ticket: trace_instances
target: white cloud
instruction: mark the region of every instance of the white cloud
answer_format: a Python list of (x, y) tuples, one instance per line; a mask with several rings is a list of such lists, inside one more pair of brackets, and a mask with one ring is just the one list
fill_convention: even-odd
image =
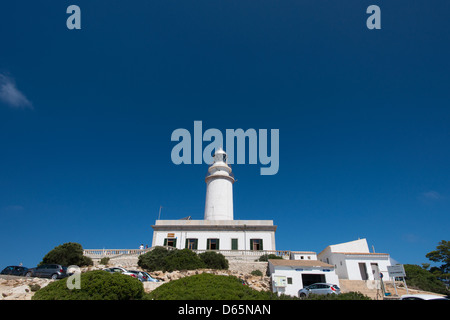
[(432, 191), (429, 191), (422, 193), (422, 196), (427, 199), (432, 200), (437, 200), (442, 198), (441, 194), (435, 191), (431, 190)]
[(20, 211), (24, 210), (24, 207), (20, 205), (10, 205), (3, 208), (6, 212), (7, 211), (13, 212)]
[(13, 108), (19, 109), (28, 108), (33, 109), (33, 105), (22, 92), (18, 90), (14, 81), (14, 80), (7, 76), (0, 74), (0, 100), (9, 106)]

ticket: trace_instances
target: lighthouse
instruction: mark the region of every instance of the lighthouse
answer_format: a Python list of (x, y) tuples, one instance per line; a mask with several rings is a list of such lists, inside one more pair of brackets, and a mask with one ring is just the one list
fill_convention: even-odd
[[(228, 164), (226, 152), (220, 148), (216, 148), (212, 163), (208, 168), (205, 180), (206, 184), (206, 198), (203, 219), (191, 219), (191, 217), (174, 220), (157, 220), (153, 226), (153, 235), (152, 246), (165, 246), (180, 249), (201, 250), (199, 251), (214, 250), (226, 254), (228, 258), (236, 256), (240, 259), (248, 259), (252, 261), (259, 255), (275, 250), (275, 233), (277, 226), (273, 224), (273, 220), (234, 220), (233, 209), (233, 185), (235, 181), (231, 168)], [(201, 217), (201, 210), (197, 215)], [(198, 183), (202, 182), (199, 178)]]
[(207, 185), (205, 207), (204, 220), (233, 220), (233, 185), (235, 181), (230, 167), (227, 163), (227, 153), (221, 149), (223, 148), (218, 148), (213, 157), (213, 163), (208, 169), (208, 173), (205, 179)]

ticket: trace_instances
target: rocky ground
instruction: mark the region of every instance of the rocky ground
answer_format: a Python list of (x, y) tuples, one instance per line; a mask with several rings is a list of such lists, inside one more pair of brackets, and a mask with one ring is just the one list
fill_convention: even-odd
[[(162, 284), (188, 276), (203, 273), (211, 273), (219, 275), (233, 275), (243, 280), (252, 288), (258, 290), (270, 290), (270, 278), (264, 274), (267, 267), (267, 263), (252, 263), (248, 265), (241, 263), (237, 263), (236, 265), (230, 264), (230, 270), (219, 270), (205, 269), (167, 272), (158, 271), (149, 273), (152, 277), (161, 281), (159, 282), (144, 282), (144, 288), (146, 292), (150, 292)], [(36, 290), (44, 287), (54, 280), (42, 278), (32, 278), (12, 276), (8, 276), (0, 275), (0, 300), (30, 300)], [(97, 266), (82, 268), (82, 272), (93, 270), (100, 270), (108, 266), (98, 265)], [(254, 276), (249, 273), (254, 270), (260, 270), (265, 276)], [(127, 266), (128, 270), (141, 270), (136, 266), (133, 267)]]
[(54, 280), (41, 278), (31, 278), (12, 276), (4, 276), (2, 275), (0, 279), (0, 300), (30, 300), (36, 290), (44, 287)]

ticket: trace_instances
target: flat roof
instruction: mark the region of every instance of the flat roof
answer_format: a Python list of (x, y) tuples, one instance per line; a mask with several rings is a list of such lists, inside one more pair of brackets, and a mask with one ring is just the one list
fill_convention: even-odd
[(270, 231), (275, 231), (277, 227), (273, 225), (273, 220), (156, 220), (154, 225), (150, 226), (156, 231), (183, 230), (247, 230)]
[(275, 266), (282, 266), (303, 267), (321, 267), (334, 268), (334, 266), (323, 262), (318, 260), (295, 260), (275, 259), (269, 259), (268, 262)]
[(358, 252), (360, 253), (356, 252), (332, 252), (335, 254), (353, 255), (369, 255), (373, 256), (382, 255), (390, 255), (387, 253), (374, 253), (372, 252), (373, 253), (368, 252), (370, 253)]

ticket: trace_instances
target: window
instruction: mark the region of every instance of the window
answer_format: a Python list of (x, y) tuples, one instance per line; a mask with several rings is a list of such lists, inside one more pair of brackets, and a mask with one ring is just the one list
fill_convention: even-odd
[(185, 249), (186, 248), (192, 250), (197, 250), (198, 246), (198, 239), (193, 239), (193, 238), (191, 239), (186, 239)]
[(263, 250), (263, 240), (261, 239), (250, 239), (250, 250), (255, 250), (255, 251), (259, 250)]
[(219, 239), (207, 239), (207, 250), (219, 250)]
[(289, 277), (288, 276), (287, 281), (288, 284), (292, 284), (292, 279), (293, 278)]
[(231, 239), (231, 249), (234, 250), (238, 250), (238, 239)]
[(177, 239), (175, 238), (165, 238), (164, 241), (164, 246), (175, 247), (176, 247), (176, 245)]

